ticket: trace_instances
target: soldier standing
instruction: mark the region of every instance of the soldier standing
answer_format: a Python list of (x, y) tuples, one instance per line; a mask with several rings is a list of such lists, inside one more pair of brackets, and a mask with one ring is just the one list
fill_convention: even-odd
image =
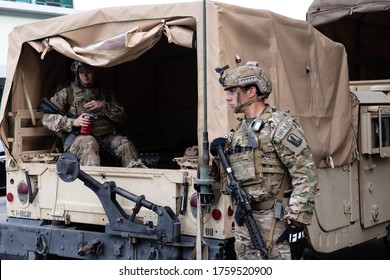
[[(218, 71), (221, 75), (220, 82), (227, 94), (226, 100), (235, 113), (243, 113), (244, 117), (236, 129), (232, 130), (230, 134), (212, 141), (210, 150), (214, 157), (217, 153), (215, 148), (220, 145), (223, 147), (235, 176), (251, 199), (252, 213), (254, 217), (266, 244), (269, 259), (302, 259), (306, 241), (305, 226), (311, 223), (314, 207), (314, 198), (318, 192), (316, 167), (312, 153), (305, 138), (303, 130), (298, 121), (286, 112), (278, 111), (265, 102), (272, 90), (271, 82), (265, 72), (259, 67), (257, 62), (249, 62), (244, 66), (240, 66), (224, 77), (223, 71)], [(238, 259), (262, 259), (255, 246), (245, 225), (239, 227), (236, 222), (235, 231), (235, 249)]]
[[(114, 100), (114, 94), (108, 90), (96, 86), (95, 75), (95, 68), (87, 64), (77, 61), (73, 61), (70, 68), (74, 72), (76, 79), (71, 85), (60, 90), (51, 98), (51, 102), (64, 112), (75, 117), (73, 118), (56, 114), (45, 114), (42, 120), (44, 126), (55, 132), (63, 139), (64, 145), (64, 150), (74, 154), (79, 160), (81, 165), (92, 166), (99, 166), (101, 162), (99, 152), (101, 148), (100, 145), (104, 145), (107, 149), (118, 157), (121, 161), (122, 166), (127, 167), (144, 167), (139, 157), (135, 146), (125, 137), (118, 134), (114, 125), (125, 121), (125, 110)], [(70, 143), (65, 140), (69, 133), (76, 128), (80, 130), (80, 134)]]

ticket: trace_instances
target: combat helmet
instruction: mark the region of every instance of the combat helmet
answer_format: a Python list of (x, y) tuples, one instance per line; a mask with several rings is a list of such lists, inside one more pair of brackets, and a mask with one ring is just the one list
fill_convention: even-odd
[(228, 74), (224, 77), (222, 77), (224, 71), (229, 67), (227, 66), (221, 68), (216, 69), (221, 75), (221, 77), (219, 80), (225, 91), (233, 87), (244, 87), (250, 85), (256, 85), (261, 94), (260, 97), (263, 98), (268, 98), (268, 97), (272, 90), (272, 85), (270, 80), (264, 70), (258, 67), (258, 62), (254, 61), (248, 61), (245, 66), (240, 66)]
[(79, 76), (78, 74), (80, 70), (95, 70), (95, 67), (85, 63), (75, 60), (71, 63), (70, 69), (75, 75), (75, 79), (76, 85), (77, 85), (82, 88), (86, 88), (91, 87), (95, 85), (95, 78), (94, 76), (89, 84), (85, 84), (81, 81)]
[(70, 68), (72, 69), (70, 70), (76, 74), (79, 70), (93, 70), (94, 68), (94, 67), (88, 64), (84, 63), (80, 61), (74, 60), (71, 64)]

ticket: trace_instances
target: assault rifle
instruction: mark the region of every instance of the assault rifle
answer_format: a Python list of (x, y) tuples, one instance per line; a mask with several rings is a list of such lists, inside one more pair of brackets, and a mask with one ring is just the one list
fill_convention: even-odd
[[(62, 116), (66, 116), (69, 118), (77, 118), (77, 116), (71, 113), (66, 113), (64, 112), (53, 103), (46, 97), (43, 97), (37, 108), (37, 111), (40, 112), (51, 114), (59, 114)], [(121, 166), (121, 159), (115, 154), (105, 145), (94, 136), (91, 134), (96, 140), (99, 144), (99, 145), (102, 149), (102, 150), (115, 159), (115, 165), (120, 166)], [(79, 134), (79, 129), (75, 128), (73, 128), (73, 129), (66, 137), (64, 142), (64, 146), (69, 147), (72, 145), (76, 138), (80, 133)]]
[(251, 210), (252, 210), (250, 198), (244, 189), (240, 186), (239, 182), (235, 178), (232, 169), (229, 165), (221, 145), (220, 144), (217, 148), (218, 155), (224, 168), (227, 173), (229, 179), (229, 183), (226, 189), (226, 193), (232, 196), (235, 202), (236, 206), (235, 220), (238, 225), (242, 226), (244, 222), (247, 227), (250, 234), (252, 240), (260, 254), (264, 259), (268, 259), (268, 252), (264, 242), (263, 238), (257, 225), (253, 217)]
[[(58, 114), (62, 116), (65, 116), (69, 118), (76, 118), (78, 117), (70, 113), (67, 114), (50, 101), (47, 97), (43, 97), (37, 108), (37, 111), (40, 112), (51, 114)], [(66, 147), (70, 147), (73, 143), (78, 135), (79, 135), (79, 131), (74, 128), (67, 136), (65, 139), (64, 144)]]

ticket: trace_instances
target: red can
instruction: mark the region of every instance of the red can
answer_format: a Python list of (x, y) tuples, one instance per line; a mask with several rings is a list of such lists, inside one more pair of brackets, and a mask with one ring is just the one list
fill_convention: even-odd
[(87, 126), (85, 126), (81, 127), (80, 132), (81, 134), (85, 135), (89, 135), (91, 132), (92, 122), (93, 116), (91, 115), (86, 115), (83, 117), (89, 121), (89, 122)]

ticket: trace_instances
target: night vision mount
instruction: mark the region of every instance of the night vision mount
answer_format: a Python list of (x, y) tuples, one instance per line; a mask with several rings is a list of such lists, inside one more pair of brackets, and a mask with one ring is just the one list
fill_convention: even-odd
[(225, 81), (226, 75), (224, 78), (223, 75), (225, 70), (229, 69), (229, 65), (224, 65), (226, 66), (220, 67), (215, 68), (215, 71), (220, 74), (219, 83), (223, 86), (225, 85)]

